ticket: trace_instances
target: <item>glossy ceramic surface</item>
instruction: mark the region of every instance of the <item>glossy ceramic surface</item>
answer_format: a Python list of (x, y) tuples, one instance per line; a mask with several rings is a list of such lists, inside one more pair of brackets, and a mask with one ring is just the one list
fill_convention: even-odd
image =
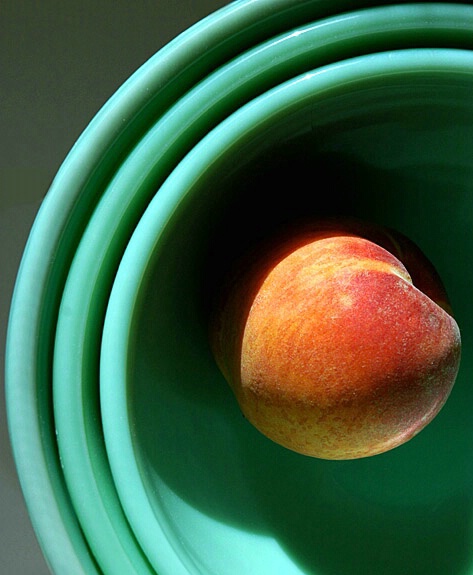
[[(212, 131), (188, 155), (165, 182), (140, 221), (122, 259), (110, 297), (103, 335), (100, 382), (104, 431), (113, 474), (126, 515), (159, 574), (184, 573), (285, 573), (289, 575), (312, 573), (416, 574), (473, 573), (473, 556), (468, 529), (473, 516), (471, 451), (473, 435), (468, 406), (472, 398), (468, 379), (471, 338), (468, 249), (471, 244), (469, 186), (473, 172), (471, 131), (473, 127), (473, 56), (471, 51), (426, 49), (375, 54), (327, 66), (282, 85), (247, 104)], [(209, 296), (228, 259), (270, 227), (291, 217), (311, 213), (347, 213), (396, 227), (414, 239), (432, 259), (445, 280), (463, 333), (465, 357), (453, 394), (437, 419), (415, 439), (387, 454), (353, 462), (326, 462), (300, 456), (271, 443), (244, 420), (208, 349), (206, 327)]]
[(59, 450), (69, 491), (80, 521), (90, 544), (101, 565), (113, 572), (128, 562), (137, 570), (145, 573), (149, 570), (123, 515), (110, 471), (103, 441), (97, 394), (98, 384), (97, 367), (102, 325), (109, 293), (119, 261), (128, 240), (146, 204), (184, 154), (227, 115), (264, 90), (284, 80), (294, 72), (309, 72), (313, 66), (366, 51), (426, 44), (464, 44), (473, 46), (473, 9), (455, 7), (441, 10), (423, 7), (396, 7), (352, 12), (341, 17), (326, 19), (279, 36), (243, 54), (212, 74), (183, 96), (147, 133), (128, 155), (103, 193), (78, 245), (64, 289), (56, 333), (53, 393)]

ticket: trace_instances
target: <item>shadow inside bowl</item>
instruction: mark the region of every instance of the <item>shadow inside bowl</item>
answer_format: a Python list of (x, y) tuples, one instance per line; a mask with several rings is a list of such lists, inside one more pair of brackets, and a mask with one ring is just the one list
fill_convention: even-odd
[[(137, 308), (130, 351), (129, 394), (133, 426), (132, 431), (144, 482), (176, 548), (190, 559), (196, 571), (226, 573), (265, 573), (346, 575), (458, 575), (473, 572), (472, 526), (473, 514), (473, 421), (471, 417), (472, 305), (470, 294), (473, 276), (469, 255), (473, 242), (471, 186), (473, 179), (473, 106), (470, 102), (472, 80), (456, 79), (453, 86), (425, 78), (421, 81), (394, 86), (388, 82), (319, 104), (317, 111), (305, 109), (246, 145), (198, 183), (198, 190), (178, 207), (155, 249)], [(444, 409), (424, 431), (405, 445), (383, 455), (354, 461), (332, 462), (302, 457), (267, 440), (244, 419), (207, 346), (207, 317), (213, 289), (238, 253), (277, 225), (298, 217), (323, 213), (353, 215), (395, 227), (416, 241), (433, 261), (444, 280), (463, 333), (463, 359), (458, 381)]]

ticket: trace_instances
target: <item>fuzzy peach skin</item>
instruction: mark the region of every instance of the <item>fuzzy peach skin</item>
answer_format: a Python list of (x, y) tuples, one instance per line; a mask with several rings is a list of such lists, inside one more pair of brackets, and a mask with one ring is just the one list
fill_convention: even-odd
[(210, 328), (210, 342), (217, 364), (231, 387), (246, 418), (267, 437), (287, 448), (308, 456), (338, 460), (372, 456), (396, 447), (412, 438), (434, 418), (444, 404), (452, 388), (459, 368), (461, 344), (459, 328), (451, 313), (446, 293), (438, 274), (419, 248), (398, 232), (354, 220), (324, 220), (286, 231), (265, 242), (242, 259), (230, 275), (216, 301)]

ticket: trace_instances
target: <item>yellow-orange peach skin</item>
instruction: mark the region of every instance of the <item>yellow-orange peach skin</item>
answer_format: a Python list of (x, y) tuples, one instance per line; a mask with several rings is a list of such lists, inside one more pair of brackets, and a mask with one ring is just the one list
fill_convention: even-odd
[(212, 349), (219, 367), (229, 383), (246, 418), (269, 439), (302, 454), (327, 459), (353, 459), (379, 454), (402, 444), (420, 432), (439, 412), (449, 395), (459, 368), (461, 343), (459, 328), (452, 314), (442, 282), (432, 265), (417, 247), (402, 234), (363, 222), (326, 220), (283, 233), (262, 244), (236, 266), (217, 300), (210, 329)]

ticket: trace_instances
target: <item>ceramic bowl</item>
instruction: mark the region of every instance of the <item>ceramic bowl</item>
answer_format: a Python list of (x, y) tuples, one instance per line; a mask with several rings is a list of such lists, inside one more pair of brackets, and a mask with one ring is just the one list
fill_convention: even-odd
[[(472, 391), (468, 381), (471, 335), (469, 249), (472, 245), (470, 184), (473, 173), (473, 104), (470, 96), (473, 85), (473, 52), (464, 50), (416, 49), (374, 54), (332, 64), (284, 83), (242, 107), (200, 141), (163, 184), (137, 225), (122, 259), (111, 292), (103, 331), (100, 380), (102, 419), (110, 465), (125, 514), (155, 570), (161, 574), (217, 573), (224, 575), (244, 573), (300, 575), (310, 573), (418, 574), (473, 573), (473, 554), (468, 535), (472, 517), (473, 464), (471, 458), (473, 426), (469, 412)], [(395, 227), (414, 239), (432, 260), (445, 280), (463, 335), (465, 356), (457, 383), (447, 405), (429, 427), (405, 445), (381, 456), (350, 462), (330, 462), (304, 457), (278, 446), (257, 432), (242, 416), (209, 351), (206, 329), (210, 295), (233, 257), (273, 227), (293, 217), (311, 214), (349, 214)]]
[[(64, 162), (44, 201), (33, 228), (22, 260), (11, 308), (6, 355), (7, 406), (11, 439), (19, 475), (30, 515), (48, 564), (55, 573), (99, 573), (103, 569), (98, 564), (77, 515), (58, 455), (51, 375), (53, 369), (56, 326), (63, 289), (76, 248), (98, 202), (123, 162), (148, 131), (176, 102), (205, 77), (243, 52), (276, 35), (322, 18), (356, 9), (381, 6), (390, 3), (385, 1), (325, 0), (308, 0), (298, 3), (287, 0), (238, 0), (194, 26), (150, 59), (110, 100), (87, 128)], [(447, 4), (425, 5), (425, 23), (435, 13), (435, 21), (443, 10), (446, 21), (451, 7)], [(447, 46), (468, 36), (468, 26), (459, 25), (458, 35), (448, 32)]]
[(473, 10), (457, 6), (441, 10), (417, 6), (394, 6), (348, 13), (340, 17), (325, 19), (276, 37), (244, 53), (216, 71), (183, 96), (146, 134), (124, 160), (102, 195), (86, 227), (73, 259), (65, 285), (59, 312), (53, 366), (53, 394), (59, 451), (68, 489), (82, 527), (99, 563), (106, 572), (116, 572), (120, 565), (131, 564), (136, 571), (147, 573), (149, 569), (122, 512), (106, 457), (99, 412), (97, 367), (102, 325), (108, 296), (121, 255), (141, 213), (149, 200), (184, 154), (226, 116), (260, 93), (297, 72), (309, 72), (314, 66), (371, 50), (384, 50), (415, 45), (456, 45), (461, 35), (463, 44), (472, 43)]

